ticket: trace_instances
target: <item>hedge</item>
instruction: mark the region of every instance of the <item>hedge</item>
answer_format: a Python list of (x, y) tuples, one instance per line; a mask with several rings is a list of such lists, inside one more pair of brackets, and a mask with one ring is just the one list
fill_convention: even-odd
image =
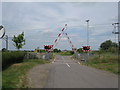
[(6, 68), (10, 65), (16, 63), (23, 62), (24, 56), (25, 56), (25, 52), (19, 51), (14, 51), (12, 52), (2, 52), (2, 69)]

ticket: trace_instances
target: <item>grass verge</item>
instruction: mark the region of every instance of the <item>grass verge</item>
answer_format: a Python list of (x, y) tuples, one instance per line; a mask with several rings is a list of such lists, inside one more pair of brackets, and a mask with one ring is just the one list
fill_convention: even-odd
[(24, 60), (24, 62), (11, 65), (9, 68), (5, 69), (2, 73), (2, 88), (28, 88), (27, 84), (26, 73), (32, 68), (37, 65), (42, 64), (49, 63), (49, 61), (41, 60), (37, 60), (39, 59), (35, 60)]
[(74, 52), (70, 51), (68, 52), (60, 52), (59, 54), (63, 56), (70, 56), (74, 54)]
[(89, 58), (89, 61), (81, 64), (85, 65), (90, 66), (95, 68), (107, 71), (111, 72), (115, 74), (120, 74), (119, 70), (118, 69), (118, 56), (113, 54), (109, 54), (105, 53), (107, 54), (101, 54), (100, 56), (98, 55), (94, 55), (93, 57)]
[(107, 71), (111, 72), (115, 74), (120, 74), (118, 70), (118, 64), (116, 63), (117, 64), (107, 63), (103, 63), (97, 64), (86, 62), (88, 63), (81, 63), (84, 65), (90, 66), (95, 68)]

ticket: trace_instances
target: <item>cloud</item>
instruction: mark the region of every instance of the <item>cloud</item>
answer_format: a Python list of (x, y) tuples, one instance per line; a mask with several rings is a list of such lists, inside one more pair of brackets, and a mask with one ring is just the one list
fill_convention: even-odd
[[(43, 0), (45, 1), (41, 0), (1, 0), (4, 2), (79, 2), (83, 3), (84, 2), (88, 2), (88, 0)], [(120, 0), (89, 0), (89, 2), (118, 2)]]
[(69, 40), (65, 37), (61, 38), (62, 42), (63, 41)]
[[(21, 32), (25, 32), (26, 44), (24, 47), (24, 49), (26, 48), (33, 49), (36, 47), (40, 46), (42, 49), (44, 44), (51, 44), (55, 43), (53, 42), (57, 37), (61, 30), (64, 26), (64, 24), (68, 23), (67, 30), (64, 31), (69, 34), (68, 35), (77, 48), (81, 47), (82, 45), (86, 45), (87, 31), (87, 23), (85, 22), (88, 18), (90, 20), (89, 25), (90, 35), (91, 41), (91, 45), (95, 46), (95, 42), (99, 44), (94, 48), (98, 48), (100, 42), (107, 39), (108, 36), (112, 34), (109, 33), (112, 32), (113, 28), (111, 24), (117, 20), (117, 3), (67, 3), (63, 2), (57, 3), (50, 2), (52, 3), (46, 2), (47, 3), (41, 2), (28, 2), (30, 3), (25, 2), (17, 3), (18, 2), (11, 3), (7, 2), (6, 4), (4, 1), (3, 6), (3, 23), (6, 29), (6, 33), (10, 38), (11, 36), (20, 34)], [(61, 49), (65, 49), (69, 43), (65, 42), (66, 39), (63, 37), (64, 38), (60, 41), (60, 45), (57, 46), (61, 48)], [(11, 50), (14, 46), (10, 46)], [(104, 24), (102, 25), (99, 24)]]
[(85, 2), (77, 3), (75, 2), (71, 4), (75, 7), (84, 8), (88, 7), (86, 8), (88, 8), (92, 7), (98, 3), (96, 2)]

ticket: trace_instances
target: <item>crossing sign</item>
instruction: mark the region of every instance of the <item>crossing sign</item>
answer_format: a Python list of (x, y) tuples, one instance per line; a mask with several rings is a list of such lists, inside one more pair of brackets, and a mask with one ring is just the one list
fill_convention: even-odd
[(5, 33), (5, 29), (1, 24), (0, 29), (0, 39), (4, 37)]

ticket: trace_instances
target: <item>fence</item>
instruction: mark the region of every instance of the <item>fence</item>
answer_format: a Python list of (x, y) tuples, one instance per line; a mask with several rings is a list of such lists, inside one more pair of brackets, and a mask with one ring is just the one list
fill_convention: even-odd
[(90, 53), (80, 53), (76, 52), (74, 56), (75, 58), (81, 62), (87, 62), (91, 56), (94, 56)]
[(52, 59), (53, 55), (52, 53), (39, 53), (29, 52), (25, 55), (24, 59), (41, 59), (48, 60)]

